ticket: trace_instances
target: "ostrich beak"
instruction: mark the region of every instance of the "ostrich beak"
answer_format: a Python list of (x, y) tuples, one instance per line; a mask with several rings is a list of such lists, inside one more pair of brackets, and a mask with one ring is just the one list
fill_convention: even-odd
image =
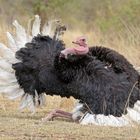
[(79, 42), (72, 41), (73, 44), (75, 44), (79, 45)]

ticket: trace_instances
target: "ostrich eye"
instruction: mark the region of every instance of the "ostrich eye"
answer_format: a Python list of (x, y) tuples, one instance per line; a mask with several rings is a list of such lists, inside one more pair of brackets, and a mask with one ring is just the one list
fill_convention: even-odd
[(85, 39), (82, 39), (82, 41), (85, 41)]

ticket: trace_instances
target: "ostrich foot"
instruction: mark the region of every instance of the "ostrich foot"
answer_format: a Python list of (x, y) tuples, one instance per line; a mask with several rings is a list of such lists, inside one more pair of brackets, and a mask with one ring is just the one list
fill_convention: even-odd
[(72, 120), (74, 120), (72, 118), (72, 114), (68, 112), (67, 112), (60, 110), (56, 109), (52, 111), (44, 118), (42, 118), (42, 122), (45, 122), (50, 121), (57, 117), (66, 118)]

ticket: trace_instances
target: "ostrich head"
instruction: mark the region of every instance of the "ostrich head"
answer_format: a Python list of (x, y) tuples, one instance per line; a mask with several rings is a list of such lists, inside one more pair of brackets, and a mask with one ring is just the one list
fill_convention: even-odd
[(84, 36), (80, 36), (82, 37), (79, 37), (75, 40), (77, 41), (72, 41), (72, 43), (80, 46), (86, 47), (87, 46), (86, 41), (86, 37)]

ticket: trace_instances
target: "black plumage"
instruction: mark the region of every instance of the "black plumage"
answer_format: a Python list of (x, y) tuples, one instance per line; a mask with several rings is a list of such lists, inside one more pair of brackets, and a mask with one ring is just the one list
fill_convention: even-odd
[(87, 104), (91, 110), (95, 114), (101, 114), (119, 116), (126, 113), (126, 106), (133, 107), (135, 102), (140, 99), (140, 91), (138, 87), (138, 83), (139, 75), (137, 71), (133, 67), (123, 56), (112, 50), (107, 48), (95, 46), (96, 47), (91, 47), (89, 53), (85, 55), (69, 55), (67, 59), (60, 57), (60, 51), (65, 48), (63, 41), (50, 38), (49, 36), (43, 36), (39, 35), (33, 39), (30, 43), (27, 43), (25, 48), (21, 48), (16, 54), (16, 58), (20, 59), (21, 62), (13, 64), (13, 68), (15, 72), (16, 77), (20, 86), (24, 89), (25, 93), (35, 96), (35, 90), (39, 94), (44, 92), (48, 95), (59, 95), (62, 97), (68, 97), (72, 96), (76, 99), (78, 99)]

